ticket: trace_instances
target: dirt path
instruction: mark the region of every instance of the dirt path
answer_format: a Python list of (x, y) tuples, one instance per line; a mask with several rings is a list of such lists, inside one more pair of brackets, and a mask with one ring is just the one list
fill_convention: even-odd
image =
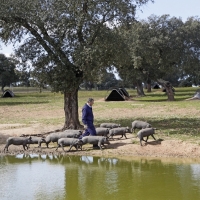
[[(200, 145), (192, 143), (188, 141), (184, 141), (180, 140), (172, 139), (169, 137), (164, 136), (159, 139), (160, 135), (155, 136), (159, 140), (155, 141), (150, 137), (148, 142), (146, 144), (143, 142), (144, 145), (141, 147), (139, 143), (139, 139), (135, 137), (135, 134), (127, 134), (127, 139), (122, 139), (118, 140), (119, 136), (116, 136), (114, 141), (110, 141), (111, 144), (106, 146), (107, 148), (102, 151), (100, 150), (93, 150), (91, 145), (88, 144), (83, 146), (83, 151), (75, 151), (64, 153), (61, 148), (56, 152), (55, 150), (56, 144), (50, 142), (50, 147), (48, 150), (43, 143), (41, 149), (36, 147), (38, 145), (31, 145), (30, 149), (25, 153), (33, 153), (48, 154), (46, 153), (55, 154), (83, 155), (104, 156), (114, 156), (123, 157), (121, 156), (133, 157), (138, 156), (168, 158), (166, 157), (177, 158), (193, 158), (200, 159)], [(55, 130), (61, 128), (61, 126), (48, 126), (44, 127), (39, 124), (35, 124), (31, 126), (26, 126), (22, 124), (0, 124), (0, 151), (1, 155), (3, 154), (16, 154), (24, 152), (23, 147), (19, 146), (10, 145), (8, 153), (4, 153), (3, 151), (6, 141), (9, 136), (19, 136), (23, 134), (31, 134), (42, 133)], [(66, 151), (69, 147), (65, 147)]]

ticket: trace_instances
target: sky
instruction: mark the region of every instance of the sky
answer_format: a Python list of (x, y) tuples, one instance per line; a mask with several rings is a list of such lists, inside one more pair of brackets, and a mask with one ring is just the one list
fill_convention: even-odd
[[(137, 12), (136, 17), (137, 20), (147, 19), (150, 15), (154, 14), (158, 16), (160, 16), (164, 14), (169, 14), (172, 18), (173, 16), (177, 17), (181, 17), (183, 21), (186, 21), (188, 17), (195, 16), (200, 16), (200, 0), (154, 0), (154, 3), (149, 2), (149, 3), (141, 7), (142, 13), (139, 9)], [(12, 45), (7, 46), (7, 47), (1, 43), (0, 46), (0, 53), (2, 53), (8, 56), (13, 52), (13, 48)]]
[(137, 19), (138, 20), (143, 19), (147, 19), (150, 15), (154, 14), (158, 16), (160, 16), (164, 14), (169, 14), (172, 18), (173, 16), (177, 17), (181, 17), (183, 21), (186, 21), (188, 17), (193, 16), (200, 16), (200, 0), (154, 0), (154, 4), (150, 2), (145, 5), (142, 6), (141, 9), (144, 12), (140, 12), (139, 9), (136, 15)]

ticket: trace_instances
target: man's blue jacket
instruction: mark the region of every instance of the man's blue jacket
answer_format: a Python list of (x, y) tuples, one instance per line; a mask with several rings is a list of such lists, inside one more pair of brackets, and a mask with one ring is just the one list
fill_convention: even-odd
[(92, 107), (90, 107), (86, 104), (85, 104), (82, 109), (82, 120), (83, 124), (88, 125), (86, 126), (90, 126), (92, 124), (93, 125), (94, 118), (93, 114)]
[(85, 104), (82, 109), (82, 121), (84, 125), (87, 125), (87, 128), (84, 133), (80, 138), (90, 135), (91, 135), (95, 136), (96, 134), (96, 130), (93, 124), (94, 116), (93, 117), (92, 107), (91, 107), (86, 104)]

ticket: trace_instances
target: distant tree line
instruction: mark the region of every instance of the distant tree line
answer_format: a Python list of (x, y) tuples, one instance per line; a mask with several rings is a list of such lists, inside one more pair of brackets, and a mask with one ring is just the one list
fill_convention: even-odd
[[(168, 15), (164, 15), (160, 17), (153, 15), (146, 20), (137, 21), (124, 27), (121, 27), (117, 30), (121, 36), (121, 48), (124, 53), (123, 58), (119, 56), (116, 59), (116, 66), (122, 79), (131, 82), (137, 86), (139, 95), (145, 95), (141, 84), (144, 83), (147, 85), (147, 91), (150, 92), (151, 88), (150, 86), (153, 81), (158, 82), (165, 87), (167, 82), (174, 86), (183, 86), (200, 85), (200, 35), (198, 34), (200, 30), (200, 19), (195, 17), (191, 17), (184, 23), (180, 18), (172, 17)], [(168, 92), (173, 95), (172, 87), (170, 87)], [(168, 100), (173, 100), (174, 96), (168, 97)]]
[[(143, 84), (149, 93), (151, 90), (151, 86), (161, 78), (169, 82), (175, 87), (189, 87), (193, 85), (200, 85), (200, 59), (199, 55), (200, 49), (200, 39), (198, 33), (200, 30), (200, 22), (199, 18), (191, 17), (184, 23), (181, 19), (164, 15), (160, 17), (152, 15), (147, 20), (137, 21), (131, 24), (127, 24), (112, 30), (112, 34), (117, 37), (119, 53), (112, 56), (112, 62), (116, 68), (121, 78), (118, 80), (113, 72), (108, 72), (106, 68), (94, 76), (87, 77), (79, 87), (88, 90), (96, 89), (97, 90), (106, 90), (117, 87), (137, 88), (138, 95), (144, 95)], [(27, 70), (27, 66), (23, 65), (19, 65), (19, 62), (16, 57), (11, 57), (7, 58), (4, 54), (0, 54), (0, 80), (1, 90), (3, 91), (4, 87), (11, 84), (25, 87), (33, 86), (41, 88), (46, 88), (48, 82), (43, 73), (39, 73), (34, 70)], [(108, 66), (107, 69), (110, 69), (114, 66)]]

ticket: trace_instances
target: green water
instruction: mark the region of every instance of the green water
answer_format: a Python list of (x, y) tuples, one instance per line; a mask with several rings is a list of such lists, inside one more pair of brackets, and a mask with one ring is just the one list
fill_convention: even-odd
[(106, 199), (111, 200), (122, 200), (120, 199), (133, 200), (200, 200), (200, 163), (183, 163), (174, 161), (170, 162), (164, 160), (158, 159), (133, 158), (128, 160), (113, 158), (104, 158), (88, 156), (48, 156), (44, 155), (40, 156), (35, 154), (33, 155), (4, 156), (0, 157), (0, 200), (26, 200), (24, 199), (34, 200), (102, 200)]

